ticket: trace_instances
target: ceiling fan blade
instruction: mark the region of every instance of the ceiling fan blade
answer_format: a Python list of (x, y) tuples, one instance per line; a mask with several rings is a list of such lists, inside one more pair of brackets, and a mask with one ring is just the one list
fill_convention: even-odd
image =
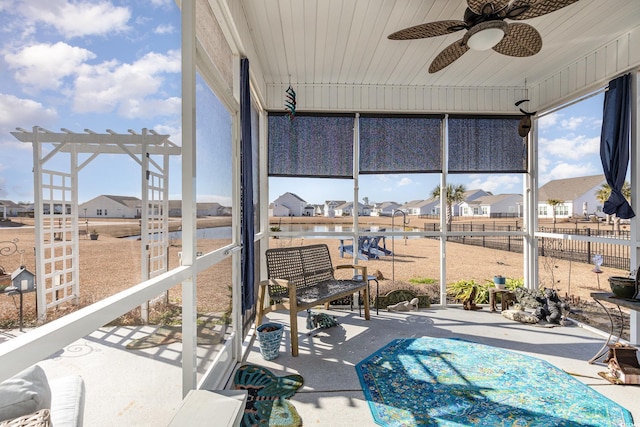
[(459, 58), (465, 53), (469, 50), (469, 47), (462, 43), (462, 39), (460, 39), (450, 45), (440, 52), (430, 65), (429, 69), (429, 73), (435, 73), (441, 70), (452, 63)]
[(507, 31), (503, 39), (497, 45), (493, 47), (493, 50), (504, 55), (516, 57), (525, 57), (537, 54), (542, 49), (542, 38), (536, 29), (530, 25), (521, 23), (512, 23), (507, 26)]
[(491, 1), (483, 0), (467, 0), (467, 4), (469, 9), (473, 12), (478, 15), (489, 15), (497, 12), (503, 9), (509, 5), (509, 0), (495, 0)]
[(427, 23), (403, 29), (389, 35), (388, 38), (392, 40), (403, 40), (418, 39), (438, 36), (453, 33), (465, 28), (465, 21), (453, 20), (447, 20), (443, 21), (439, 21)]
[(578, 1), (579, 0), (515, 0), (510, 6), (506, 13), (506, 17), (513, 20), (522, 20), (529, 19), (544, 15), (555, 11), (570, 5)]

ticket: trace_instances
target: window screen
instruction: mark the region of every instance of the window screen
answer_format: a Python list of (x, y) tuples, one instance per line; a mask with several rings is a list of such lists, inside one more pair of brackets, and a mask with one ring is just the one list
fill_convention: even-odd
[(359, 120), (360, 144), (360, 173), (414, 173), (441, 172), (441, 150), (442, 116), (378, 116), (362, 115)]
[(355, 119), (353, 115), (311, 115), (299, 114), (291, 121), (286, 114), (270, 113), (268, 119), (268, 144), (269, 176), (353, 178), (353, 149), (354, 123)]
[(494, 116), (490, 117), (474, 116), (449, 116), (448, 121), (449, 172), (453, 173), (474, 172), (489, 172), (496, 173), (519, 172), (526, 172), (527, 166), (527, 155), (525, 139), (518, 135), (518, 126), (522, 116)]

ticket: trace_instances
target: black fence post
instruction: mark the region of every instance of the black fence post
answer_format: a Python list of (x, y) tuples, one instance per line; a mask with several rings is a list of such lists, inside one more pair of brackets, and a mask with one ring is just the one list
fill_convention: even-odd
[[(486, 247), (485, 242), (486, 237), (484, 234), (482, 237), (482, 247)], [(482, 224), (482, 230), (484, 233), (485, 229), (485, 224)]]
[[(591, 251), (591, 243), (589, 240), (587, 243), (587, 258), (586, 262), (589, 264), (590, 263), (592, 258)], [(587, 236), (591, 236), (591, 229), (589, 228), (587, 228), (586, 233)]]

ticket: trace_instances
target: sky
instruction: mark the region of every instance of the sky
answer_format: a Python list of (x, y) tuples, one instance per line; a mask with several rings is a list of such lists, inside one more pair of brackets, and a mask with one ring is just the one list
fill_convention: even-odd
[[(109, 128), (118, 133), (127, 133), (130, 128), (140, 134), (144, 127), (169, 136), (172, 142), (181, 146), (180, 96), (180, 15), (174, 0), (73, 0), (0, 0), (0, 199), (33, 202), (32, 148), (30, 143), (21, 143), (9, 133), (19, 127), (30, 130), (36, 125), (58, 133), (64, 128), (81, 134), (86, 128), (102, 134)], [(599, 158), (599, 141), (603, 95), (597, 95), (540, 119), (539, 181), (541, 185), (550, 180), (603, 173)], [(102, 194), (140, 196), (140, 169), (124, 155), (100, 155), (81, 171), (79, 177), (79, 203)], [(405, 174), (378, 176), (362, 176), (359, 181), (359, 200), (366, 198), (371, 202), (394, 201), (401, 203), (426, 198), (439, 183), (439, 175)], [(351, 180), (271, 178), (269, 184), (269, 202), (288, 191), (296, 193), (309, 203), (322, 203), (326, 200), (351, 200), (355, 196)], [(220, 172), (230, 157), (225, 153), (207, 153), (208, 163), (198, 168), (207, 182), (198, 183), (198, 200), (230, 204), (231, 171)], [(498, 194), (522, 192), (522, 179), (519, 175), (457, 175), (449, 177), (449, 183), (462, 184), (468, 189), (478, 188)], [(198, 128), (201, 133), (216, 133), (220, 127), (227, 136), (230, 131), (230, 122), (221, 105), (209, 106), (218, 119)], [(180, 198), (180, 159), (171, 158), (170, 199)], [(216, 99), (199, 84), (200, 99)]]

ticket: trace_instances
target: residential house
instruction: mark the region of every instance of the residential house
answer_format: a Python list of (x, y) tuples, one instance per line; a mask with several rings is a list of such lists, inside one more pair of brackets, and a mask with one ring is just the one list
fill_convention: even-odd
[[(353, 202), (348, 202), (338, 206), (335, 210), (335, 216), (354, 216), (354, 206)], [(360, 216), (370, 216), (371, 212), (369, 206), (358, 202), (357, 215)]]
[(491, 194), (464, 201), (459, 204), (460, 217), (484, 217), (489, 218), (512, 217), (519, 217), (523, 216), (523, 207), (522, 209), (523, 197), (519, 194), (507, 194), (491, 195)]
[(604, 174), (596, 175), (554, 180), (550, 181), (538, 189), (538, 218), (554, 218), (554, 208), (546, 202), (549, 200), (558, 200), (563, 202), (555, 206), (555, 217), (560, 218), (583, 217), (594, 214), (598, 216), (602, 216), (602, 204), (596, 197), (597, 192), (606, 181)]
[(79, 216), (83, 216), (91, 218), (141, 218), (142, 202), (139, 198), (128, 196), (106, 195), (100, 195), (80, 205), (78, 210)]
[(327, 217), (335, 217), (336, 215), (336, 208), (346, 203), (346, 201), (344, 200), (326, 200), (324, 206), (324, 216)]
[(0, 200), (0, 219), (5, 219), (11, 217), (16, 217), (21, 215), (28, 211), (25, 206), (15, 203), (10, 200)]
[[(231, 215), (231, 207), (224, 206), (216, 202), (199, 202), (196, 204), (197, 210), (197, 217), (218, 216), (227, 216)], [(169, 200), (169, 217), (182, 217), (182, 200)]]
[[(464, 201), (472, 201), (478, 198), (488, 196), (493, 193), (478, 189), (469, 190), (464, 192)], [(461, 205), (463, 202), (453, 204), (452, 209), (452, 216), (464, 216), (461, 212)], [(437, 209), (439, 213), (439, 206), (436, 206)]]
[(439, 198), (428, 198), (430, 199), (418, 200), (414, 200), (406, 203), (400, 207), (400, 210), (404, 211), (406, 214), (415, 216), (424, 215), (437, 215), (437, 209), (439, 206)]
[(296, 194), (290, 192), (286, 192), (274, 201), (270, 210), (270, 215), (275, 217), (292, 216), (314, 216), (314, 207), (308, 203)]
[(391, 201), (385, 201), (387, 202), (375, 203), (371, 209), (371, 216), (391, 216), (396, 209), (400, 208), (401, 204)]

